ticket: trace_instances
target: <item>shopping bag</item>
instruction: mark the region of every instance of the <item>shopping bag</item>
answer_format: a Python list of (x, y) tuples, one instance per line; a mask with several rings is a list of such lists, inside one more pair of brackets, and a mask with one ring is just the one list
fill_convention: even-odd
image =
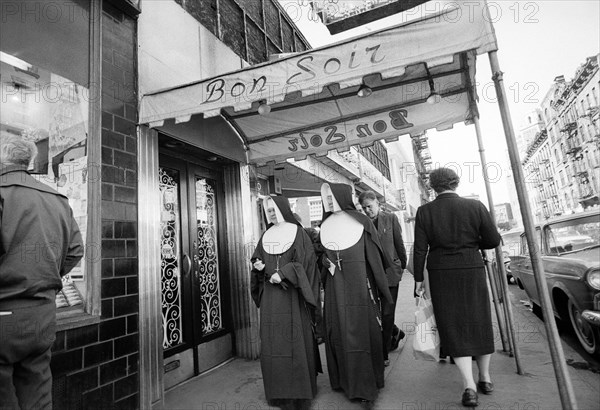
[(434, 315), (433, 306), (431, 300), (422, 294), (418, 302), (415, 314), (415, 335), (413, 341), (413, 354), (416, 359), (434, 361), (439, 361), (440, 346), (440, 342)]

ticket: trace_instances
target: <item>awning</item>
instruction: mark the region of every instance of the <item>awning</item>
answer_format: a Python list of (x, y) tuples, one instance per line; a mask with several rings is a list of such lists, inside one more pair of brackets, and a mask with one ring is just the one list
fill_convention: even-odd
[[(246, 146), (249, 162), (263, 164), (270, 161), (281, 162), (289, 158), (302, 159), (310, 154), (325, 155), (331, 150), (346, 151), (353, 145), (367, 146), (380, 139), (393, 140), (404, 134), (416, 135), (428, 129), (446, 130), (458, 122), (468, 122), (476, 115), (475, 74), (476, 55), (497, 49), (496, 40), (487, 10), (452, 1), (438, 11), (418, 19), (332, 45), (311, 50), (190, 84), (146, 94), (141, 99), (140, 123), (155, 127), (161, 126), (165, 120), (189, 121), (192, 115), (202, 114), (206, 118), (221, 115), (235, 128)], [(363, 83), (373, 91), (368, 97), (358, 97), (357, 92)], [(426, 102), (432, 90), (443, 97), (433, 105)], [(266, 103), (271, 109), (269, 113), (260, 116), (257, 108)]]

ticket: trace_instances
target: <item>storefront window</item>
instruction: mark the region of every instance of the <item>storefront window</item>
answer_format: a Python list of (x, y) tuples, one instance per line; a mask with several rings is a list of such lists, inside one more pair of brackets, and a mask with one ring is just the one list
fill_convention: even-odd
[[(20, 136), (35, 143), (38, 149), (38, 154), (29, 167), (35, 178), (67, 196), (84, 239), (86, 238), (87, 222), (87, 163), (86, 146), (88, 131), (88, 89), (50, 71), (32, 65), (11, 55), (1, 52), (0, 57), (0, 73), (2, 84), (2, 99), (0, 103), (0, 125), (3, 132)], [(82, 304), (85, 293), (85, 272), (83, 260), (63, 280), (68, 295), (60, 293), (57, 301), (58, 307)]]
[[(31, 1), (11, 2), (0, 0), (2, 11), (0, 46), (0, 72), (1, 88), (0, 111), (0, 129), (2, 133), (20, 136), (35, 143), (39, 152), (28, 168), (35, 178), (67, 196), (85, 242), (88, 229), (88, 155), (90, 128), (90, 40), (90, 2), (81, 0), (56, 2)], [(63, 280), (64, 288), (57, 296), (57, 307), (63, 309), (83, 309), (90, 288), (86, 271), (86, 258), (90, 247), (86, 245), (86, 256)]]

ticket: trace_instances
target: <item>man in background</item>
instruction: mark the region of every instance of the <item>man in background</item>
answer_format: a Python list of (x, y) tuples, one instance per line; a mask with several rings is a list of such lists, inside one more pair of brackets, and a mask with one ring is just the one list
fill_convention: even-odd
[(365, 191), (359, 195), (359, 201), (366, 215), (370, 218), (377, 229), (382, 247), (386, 257), (389, 260), (390, 266), (386, 271), (389, 289), (393, 299), (393, 304), (383, 302), (382, 326), (383, 330), (384, 358), (384, 364), (389, 366), (389, 361), (388, 352), (396, 349), (400, 341), (404, 336), (404, 332), (394, 324), (395, 316), (395, 311), (398, 294), (399, 283), (407, 263), (407, 258), (401, 230), (397, 217), (393, 214), (382, 211), (376, 195), (373, 191)]
[(293, 214), (295, 218), (303, 227), (311, 239), (316, 256), (319, 270), (319, 297), (317, 302), (317, 306), (315, 310), (314, 327), (316, 340), (319, 345), (324, 342), (323, 334), (324, 335), (322, 310), (323, 296), (323, 288), (320, 279), (320, 273), (322, 266), (322, 255), (325, 253), (321, 244), (318, 230), (312, 227), (304, 227), (302, 219), (300, 215), (294, 212)]
[(13, 135), (2, 133), (0, 137), (0, 409), (52, 409), (52, 377), (50, 368), (51, 348), (55, 339), (56, 317), (55, 295), (62, 287), (61, 277), (67, 274), (83, 257), (84, 249), (81, 235), (66, 197), (44, 184), (37, 181), (26, 171), (37, 152), (35, 144)]

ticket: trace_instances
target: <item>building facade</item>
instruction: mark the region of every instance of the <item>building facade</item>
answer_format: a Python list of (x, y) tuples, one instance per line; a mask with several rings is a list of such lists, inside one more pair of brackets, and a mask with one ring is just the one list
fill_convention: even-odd
[(522, 159), (526, 154), (527, 148), (536, 138), (539, 132), (545, 128), (545, 124), (542, 115), (542, 111), (538, 108), (537, 108), (526, 115), (523, 119), (522, 123), (519, 128), (519, 131), (516, 137), (519, 154)]
[(512, 208), (510, 203), (503, 203), (501, 204), (495, 204), (494, 207), (496, 222), (500, 230), (508, 230), (514, 227), (516, 224), (513, 217)]
[(139, 408), (139, 338), (137, 226), (137, 85), (136, 20), (139, 12), (133, 4), (77, 0), (58, 2), (10, 2), (2, 0), (1, 5), (0, 65), (2, 73), (1, 132), (24, 136), (37, 144), (39, 154), (32, 167), (39, 180), (67, 195), (86, 243), (84, 260), (64, 280), (64, 291), (57, 295), (57, 331), (52, 360), (54, 407), (67, 409), (106, 406)]
[(599, 204), (600, 173), (599, 124), (598, 96), (600, 75), (598, 69), (598, 56), (588, 57), (579, 68), (571, 81), (566, 81), (564, 76), (558, 76), (542, 101), (540, 109), (544, 122), (544, 127), (539, 129), (521, 157), (531, 202), (535, 219), (539, 222), (552, 216), (579, 211)]
[(137, 122), (140, 96), (162, 89), (185, 84), (269, 60), (279, 54), (303, 51), (311, 47), (277, 0), (117, 1), (66, 0), (62, 2), (12, 2), (1, 0), (2, 18), (0, 48), (2, 91), (0, 130), (34, 140), (40, 153), (32, 167), (39, 179), (67, 195), (86, 241), (85, 261), (64, 280), (65, 289), (76, 289), (77, 299), (62, 293), (57, 297), (58, 329), (52, 357), (54, 407), (61, 409), (106, 408), (148, 408), (161, 405), (165, 390), (236, 356), (254, 360), (259, 353), (258, 314), (249, 296), (249, 258), (265, 226), (260, 199), (269, 194), (282, 194), (295, 199), (295, 208), (314, 221), (321, 205), (306, 198), (320, 196), (320, 185), (326, 181), (352, 184), (358, 192), (373, 189), (392, 211), (402, 210), (402, 200), (386, 145), (382, 143), (320, 157), (260, 167), (249, 165), (241, 143), (224, 119), (194, 116), (151, 127)]

